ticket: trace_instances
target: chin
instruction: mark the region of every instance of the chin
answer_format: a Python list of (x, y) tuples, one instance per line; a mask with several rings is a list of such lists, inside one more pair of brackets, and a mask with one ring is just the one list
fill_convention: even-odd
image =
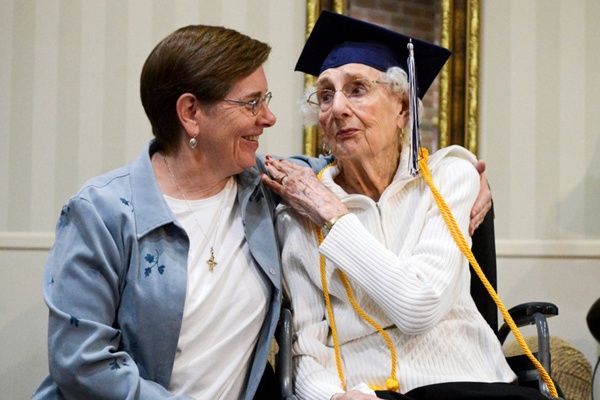
[(245, 158), (238, 163), (238, 164), (242, 170), (245, 170), (253, 167), (256, 163), (256, 155), (252, 153), (252, 157), (248, 156), (249, 157), (243, 157)]

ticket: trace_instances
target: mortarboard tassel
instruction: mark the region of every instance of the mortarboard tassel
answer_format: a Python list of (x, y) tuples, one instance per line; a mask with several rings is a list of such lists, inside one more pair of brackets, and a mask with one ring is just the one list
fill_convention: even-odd
[(416, 70), (414, 56), (414, 48), (411, 40), (407, 45), (407, 47), (409, 54), (407, 61), (408, 68), (409, 90), (410, 116), (410, 121), (411, 135), (410, 139), (411, 145), (411, 149), (409, 163), (409, 171), (412, 176), (416, 176), (419, 172), (419, 164), (420, 138), (418, 108), (418, 104)]

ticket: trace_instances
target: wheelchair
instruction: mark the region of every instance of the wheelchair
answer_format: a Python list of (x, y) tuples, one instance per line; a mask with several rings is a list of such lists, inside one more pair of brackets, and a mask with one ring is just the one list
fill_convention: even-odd
[[(508, 310), (518, 328), (535, 324), (537, 332), (538, 351), (533, 354), (548, 373), (551, 374), (550, 361), (550, 339), (547, 318), (558, 315), (558, 307), (552, 303), (542, 302), (531, 302), (518, 305)], [(288, 300), (284, 299), (280, 315), (280, 319), (276, 334), (276, 338), (279, 348), (276, 358), (275, 372), (280, 384), (281, 398), (285, 400), (298, 400), (294, 394), (294, 384), (292, 354), (293, 330), (293, 308)], [(472, 252), (491, 285), (497, 289), (497, 269), (495, 245), (494, 218), (493, 205), (482, 223), (476, 231), (472, 238)], [(477, 275), (471, 271), (471, 294), (480, 312), (498, 337), (502, 345), (511, 331), (506, 322), (498, 327), (498, 308)], [(535, 367), (525, 354), (506, 358), (508, 363), (515, 373), (518, 379), (518, 385), (537, 388), (545, 395), (551, 399), (550, 393), (546, 384)], [(556, 386), (560, 399), (564, 396)]]

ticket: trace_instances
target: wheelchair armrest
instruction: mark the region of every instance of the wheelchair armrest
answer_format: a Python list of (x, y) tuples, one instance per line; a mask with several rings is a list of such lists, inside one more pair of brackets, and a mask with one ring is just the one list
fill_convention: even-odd
[(284, 301), (280, 313), (280, 319), (276, 334), (276, 338), (279, 349), (277, 356), (276, 368), (277, 376), (280, 382), (281, 396), (283, 400), (296, 400), (293, 389), (292, 341), (293, 337), (292, 312), (289, 302)]
[[(553, 316), (558, 315), (558, 307), (552, 303), (540, 302), (531, 302), (518, 305), (508, 310), (509, 313), (518, 327), (535, 324), (537, 329), (538, 349), (536, 357), (540, 363), (549, 374), (551, 374), (550, 363), (550, 337), (546, 319)], [(535, 369), (531, 370), (527, 370), (527, 365), (532, 363), (523, 356), (516, 356), (514, 361), (509, 361), (512, 367), (519, 365), (522, 371), (515, 371), (520, 380), (529, 381), (537, 377), (539, 388), (541, 392), (547, 395), (550, 394), (547, 387)], [(510, 328), (505, 321), (498, 331), (498, 338), (502, 345), (510, 332)]]
[[(558, 307), (552, 303), (542, 302), (531, 302), (518, 305), (508, 310), (509, 313), (518, 327), (535, 324), (537, 325), (540, 316), (547, 318), (558, 315)], [(498, 337), (501, 343), (505, 343), (504, 342), (510, 332), (510, 327), (505, 323), (503, 323), (498, 332)]]

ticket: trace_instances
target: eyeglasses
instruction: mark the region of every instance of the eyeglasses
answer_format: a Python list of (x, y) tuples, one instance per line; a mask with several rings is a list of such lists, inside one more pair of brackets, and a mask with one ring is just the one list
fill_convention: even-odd
[(356, 79), (356, 80), (346, 83), (341, 90), (323, 89), (318, 90), (310, 95), (307, 99), (307, 103), (314, 107), (318, 107), (323, 112), (328, 111), (332, 106), (335, 94), (341, 91), (349, 101), (355, 104), (359, 103), (367, 97), (368, 97), (373, 85), (378, 84), (384, 84), (384, 82), (375, 81), (371, 81), (367, 79)]
[(255, 99), (250, 101), (246, 101), (230, 99), (223, 99), (223, 101), (248, 106), (253, 116), (256, 116), (261, 108), (263, 103), (268, 106), (272, 97), (272, 92), (267, 92), (264, 97)]

